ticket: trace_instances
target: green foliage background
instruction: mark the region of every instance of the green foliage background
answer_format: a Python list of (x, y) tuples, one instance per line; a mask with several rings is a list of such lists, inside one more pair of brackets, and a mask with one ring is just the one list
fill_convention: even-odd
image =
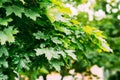
[[(104, 11), (104, 12), (106, 16), (106, 17), (100, 20), (96, 20), (96, 19), (95, 15), (92, 21), (89, 21), (89, 17), (88, 13), (84, 12), (85, 13), (79, 13), (77, 16), (79, 21), (83, 21), (82, 25), (83, 24), (84, 25), (88, 25), (96, 27), (103, 31), (104, 31), (104, 33), (107, 37), (107, 39), (106, 39), (110, 45), (113, 50), (114, 53), (109, 55), (107, 54), (99, 54), (103, 56), (99, 56), (99, 58), (98, 58), (94, 59), (97, 61), (97, 59), (100, 61), (96, 63), (98, 63), (99, 66), (104, 66), (105, 69), (110, 70), (110, 71), (109, 75), (110, 74), (113, 72), (118, 71), (115, 75), (115, 76), (118, 75), (120, 68), (120, 57), (119, 59), (120, 55), (120, 26), (119, 21), (120, 21), (119, 17), (120, 13), (120, 1), (118, 0), (95, 0), (95, 4), (94, 2), (93, 5), (91, 5), (89, 9), (91, 9), (95, 11), (93, 12), (101, 10)], [(80, 0), (84, 2), (80, 2), (81, 5), (82, 4), (87, 4), (87, 0)], [(115, 80), (118, 80), (119, 79), (119, 75), (118, 77), (114, 77)], [(79, 3), (79, 1), (75, 0), (72, 1), (76, 1), (74, 2)], [(92, 60), (94, 58), (93, 56)], [(109, 9), (108, 7), (109, 5)], [(84, 21), (83, 19), (84, 17)]]
[[(3, 80), (14, 80), (15, 77), (18, 77), (18, 74), (24, 75), (28, 76), (31, 80), (35, 80), (39, 75), (45, 75), (51, 72), (51, 71), (55, 71), (60, 72), (63, 76), (67, 74), (69, 70), (74, 68), (76, 72), (83, 72), (87, 71), (89, 72), (90, 67), (96, 64), (99, 66), (103, 66), (110, 69), (117, 68), (119, 67), (119, 61), (118, 57), (120, 56), (119, 53), (119, 36), (120, 30), (116, 27), (117, 20), (114, 18), (107, 18), (100, 21), (95, 20), (91, 22), (86, 18), (85, 20), (84, 15), (80, 14), (76, 16), (72, 16), (72, 14), (70, 8), (66, 7), (65, 8), (65, 3), (64, 3), (60, 0), (5, 0), (0, 0), (0, 79)], [(112, 43), (111, 45), (112, 49), (111, 49), (105, 39), (110, 43)], [(105, 31), (105, 34), (101, 31), (98, 28)], [(112, 30), (113, 30), (113, 34), (110, 34)], [(109, 15), (113, 16), (113, 13)], [(97, 28), (93, 27), (97, 25)], [(107, 37), (104, 37), (106, 33)], [(112, 24), (113, 20), (115, 22)], [(120, 25), (118, 24), (117, 24), (118, 27)], [(108, 25), (110, 26), (112, 27), (108, 27)], [(103, 24), (106, 23), (105, 25)], [(114, 53), (112, 50), (113, 49)]]

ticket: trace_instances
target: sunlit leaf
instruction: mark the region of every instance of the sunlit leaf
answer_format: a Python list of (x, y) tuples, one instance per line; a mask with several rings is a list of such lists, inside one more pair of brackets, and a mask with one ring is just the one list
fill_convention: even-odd
[(59, 39), (58, 37), (55, 37), (51, 38), (52, 41), (57, 44), (62, 44), (62, 43)]
[(96, 30), (94, 27), (86, 26), (82, 28), (84, 29), (83, 30), (88, 34), (92, 34), (94, 31), (95, 30)]
[(77, 60), (76, 56), (74, 52), (76, 51), (72, 50), (65, 50), (66, 53), (75, 60)]
[(56, 51), (52, 48), (45, 48), (41, 49), (37, 48), (39, 49), (35, 49), (36, 53), (37, 56), (45, 54), (45, 57), (49, 60), (53, 59), (51, 58), (59, 59), (60, 57), (60, 55), (56, 52), (58, 51)]
[(45, 40), (49, 39), (49, 36), (46, 35), (40, 31), (37, 31), (39, 32), (32, 34), (34, 35), (36, 39), (43, 39)]
[(64, 3), (59, 2), (61, 1), (55, 0), (50, 0), (53, 4), (58, 5), (59, 5), (59, 6), (63, 4)]
[(0, 31), (0, 41), (2, 45), (6, 43), (7, 41), (10, 42), (14, 42), (15, 41), (14, 34), (17, 34), (19, 32), (15, 29), (12, 28), (14, 27), (9, 27), (7, 28), (6, 28), (2, 31)]
[(44, 74), (48, 74), (50, 72), (44, 67), (40, 68), (39, 69), (40, 73)]
[(24, 4), (27, 3), (23, 0), (19, 0)]
[(67, 35), (70, 35), (71, 33), (71, 31), (65, 27), (59, 26), (55, 26), (55, 29), (61, 32), (63, 32)]
[(60, 72), (61, 68), (61, 66), (64, 66), (64, 63), (62, 62), (53, 60), (53, 61), (50, 62), (53, 67), (59, 72)]
[(58, 8), (58, 11), (64, 14), (69, 14), (67, 15), (71, 14), (72, 14), (72, 13), (69, 7), (61, 7), (63, 8)]
[(0, 25), (2, 25), (7, 26), (9, 21), (10, 22), (13, 20), (10, 18), (0, 18)]
[(98, 38), (101, 42), (101, 46), (103, 47), (101, 47), (103, 51), (109, 52), (113, 52), (113, 51), (110, 47), (108, 43), (107, 44), (106, 40), (100, 37)]

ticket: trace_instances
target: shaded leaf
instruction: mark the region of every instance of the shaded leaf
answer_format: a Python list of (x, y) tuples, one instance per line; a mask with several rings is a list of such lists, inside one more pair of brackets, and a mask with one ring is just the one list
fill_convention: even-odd
[(6, 2), (11, 2), (11, 0), (0, 0), (0, 7), (4, 7), (1, 5)]

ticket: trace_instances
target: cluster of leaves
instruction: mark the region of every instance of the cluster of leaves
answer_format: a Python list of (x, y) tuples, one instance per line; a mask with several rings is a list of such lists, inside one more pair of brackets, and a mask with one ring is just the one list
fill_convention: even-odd
[[(120, 10), (119, 6), (120, 4), (118, 0), (118, 2), (116, 1), (106, 2), (108, 1), (100, 1), (101, 5), (95, 7), (98, 7), (98, 9), (102, 9), (106, 14), (106, 18), (105, 18), (100, 21), (95, 21), (97, 20), (92, 21), (89, 25), (93, 26), (92, 25), (96, 26), (100, 29), (104, 31), (108, 38), (107, 39), (107, 40), (110, 44), (112, 49), (113, 49), (114, 54), (110, 54), (112, 55), (111, 58), (109, 54), (107, 58), (106, 56), (106, 60), (109, 56), (112, 60), (110, 60), (111, 64), (109, 64), (105, 67), (111, 70), (120, 69), (119, 67), (120, 63), (120, 58), (119, 60), (120, 54), (120, 46), (119, 48), (120, 44), (120, 34), (119, 36), (120, 32), (120, 26), (119, 21), (120, 21), (118, 17), (120, 15), (119, 8)], [(107, 8), (108, 7), (103, 7), (103, 5), (106, 6), (110, 5), (108, 6), (110, 6), (110, 10), (108, 13)], [(119, 10), (115, 12), (114, 13), (114, 9)], [(106, 63), (108, 63), (107, 61)], [(107, 24), (104, 24), (105, 23)]]
[[(80, 23), (71, 16), (71, 12), (69, 8), (64, 5), (61, 1), (53, 0), (4, 0), (0, 0), (0, 53), (0, 79), (6, 80), (4, 79), (14, 80), (14, 77), (17, 76), (17, 73), (21, 74), (26, 75), (32, 80), (34, 80), (41, 74), (47, 74), (51, 71), (57, 71), (64, 75), (65, 74), (67, 74), (68, 70), (75, 67), (76, 71), (80, 72), (84, 71), (89, 67), (95, 64), (94, 60), (91, 57), (89, 60), (88, 52), (93, 52), (97, 55), (101, 52), (112, 52), (103, 35), (102, 31), (101, 31), (96, 28), (95, 28), (88, 26), (83, 27)], [(61, 67), (65, 68), (63, 69), (65, 70), (61, 70)]]
[[(94, 26), (98, 28), (103, 31), (104, 31), (105, 35), (106, 33), (108, 43), (110, 43), (111, 47), (112, 48), (114, 53), (112, 54), (108, 54), (104, 53), (100, 54), (96, 54), (93, 52), (88, 52), (87, 56), (88, 56), (89, 59), (93, 61), (93, 63), (94, 63), (100, 66), (104, 66), (104, 68), (109, 70), (112, 71), (108, 74), (111, 74), (113, 70), (114, 73), (116, 70), (120, 70), (120, 57), (119, 59), (120, 55), (120, 26), (119, 21), (120, 21), (119, 17), (120, 13), (120, 2), (116, 0), (109, 0), (111, 1), (105, 0), (100, 0), (102, 1), (95, 0), (96, 4), (95, 2), (94, 6), (90, 6), (90, 10), (92, 7), (92, 11), (94, 8), (94, 12), (99, 10), (103, 10), (105, 13), (106, 17), (100, 20), (95, 20), (95, 16), (93, 20), (94, 21), (89, 21), (89, 16), (86, 12), (80, 13), (76, 16), (79, 21), (83, 21), (83, 23), (81, 24), (85, 25)], [(81, 2), (82, 5), (84, 2)], [(77, 0), (73, 0), (76, 1), (77, 3)], [(86, 5), (87, 3), (87, 2), (85, 3)], [(82, 0), (84, 1), (86, 0)], [(99, 3), (101, 4), (98, 4)]]

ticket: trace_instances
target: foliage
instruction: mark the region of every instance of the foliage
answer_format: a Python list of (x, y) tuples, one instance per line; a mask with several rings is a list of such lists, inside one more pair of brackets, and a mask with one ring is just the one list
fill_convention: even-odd
[[(109, 46), (105, 39), (106, 38), (103, 34), (103, 32), (93, 27), (81, 25), (79, 21), (72, 16), (71, 10), (67, 7), (66, 8), (64, 4), (62, 1), (58, 0), (5, 0), (0, 0), (0, 54), (0, 79), (6, 80), (4, 79), (14, 80), (14, 76), (18, 77), (17, 73), (28, 76), (31, 80), (35, 80), (39, 75), (43, 75), (47, 74), (52, 71), (57, 71), (61, 73), (63, 75), (67, 74), (67, 70), (74, 68), (76, 69), (76, 71), (82, 72), (84, 71), (96, 63), (94, 56), (98, 58), (99, 58), (98, 55), (105, 55), (100, 52), (112, 52), (112, 50)], [(76, 68), (76, 65), (80, 67)], [(61, 68), (65, 68), (62, 71)]]
[[(94, 52), (89, 53), (89, 55), (87, 54), (89, 59), (93, 61), (93, 63), (94, 63), (100, 66), (104, 66), (104, 68), (110, 70), (111, 72), (109, 74), (111, 75), (112, 72), (115, 73), (113, 72), (119, 71), (120, 67), (119, 68), (120, 64), (120, 46), (119, 48), (120, 44), (120, 23), (119, 25), (120, 17), (120, 4), (119, 0), (95, 0), (95, 3), (94, 1), (92, 2), (86, 1), (88, 2), (80, 2), (82, 3), (77, 6), (83, 5), (81, 6), (85, 5), (86, 6), (87, 4), (90, 6), (87, 6), (88, 11), (82, 11), (78, 12), (78, 15), (76, 16), (78, 21), (83, 21), (82, 24), (83, 25), (87, 25), (96, 27), (103, 31), (104, 31), (105, 35), (107, 36), (107, 40), (113, 50), (114, 53), (110, 54), (104, 54), (106, 53), (96, 55)], [(72, 0), (75, 1), (77, 3), (78, 3), (77, 0)], [(99, 18), (101, 19), (97, 19), (97, 17)], [(76, 6), (76, 5), (77, 4), (73, 5)], [(89, 18), (92, 17), (92, 19)], [(113, 79), (111, 77), (109, 78)], [(91, 5), (88, 4), (93, 4)], [(84, 1), (86, 0), (82, 0)], [(96, 14), (97, 12), (97, 16)], [(104, 12), (104, 16), (103, 14)], [(98, 4), (99, 3), (101, 4)], [(100, 11), (102, 12), (99, 12)]]
[[(119, 55), (120, 51), (120, 47), (117, 47), (120, 45), (119, 40), (120, 42), (120, 34), (119, 36), (120, 32), (120, 28), (119, 30), (120, 26), (119, 21), (120, 21), (119, 16), (120, 15), (119, 11), (120, 7), (119, 9), (120, 4), (118, 0), (118, 2), (116, 1), (109, 1), (111, 2), (103, 1), (99, 1), (101, 4), (101, 7), (96, 6), (94, 6), (99, 8), (97, 9), (101, 9), (106, 13), (106, 17), (102, 19), (99, 21), (95, 20), (90, 23), (89, 25), (92, 25), (90, 26), (94, 25), (98, 27), (100, 27), (98, 28), (104, 31), (104, 32), (107, 36), (108, 37), (107, 40), (110, 44), (112, 49), (113, 49), (114, 54), (110, 54), (113, 55), (109, 57), (113, 60), (110, 60), (111, 64), (107, 64), (109, 65), (105, 68), (111, 69), (109, 70), (113, 70), (120, 69), (119, 67), (120, 59), (119, 60), (120, 54)], [(102, 5), (106, 6), (107, 7), (103, 7)], [(109, 5), (109, 9), (108, 7)], [(116, 12), (115, 10), (116, 8)], [(109, 56), (108, 54), (107, 56)], [(108, 63), (107, 61), (106, 63)]]

